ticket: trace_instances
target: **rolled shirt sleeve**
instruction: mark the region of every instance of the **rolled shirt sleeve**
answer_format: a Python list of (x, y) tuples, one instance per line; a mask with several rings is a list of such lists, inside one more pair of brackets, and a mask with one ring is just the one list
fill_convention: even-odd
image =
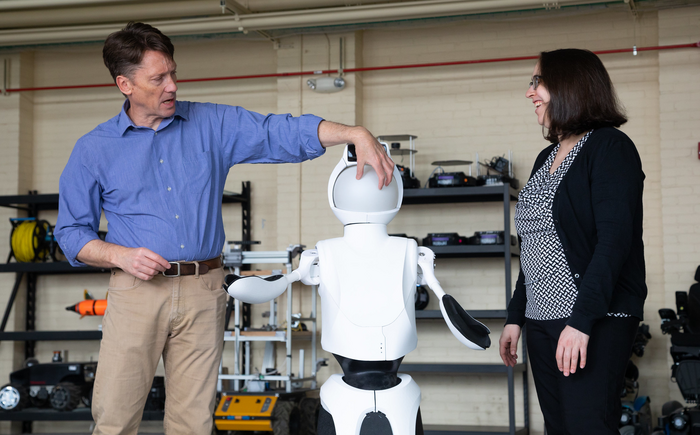
[(85, 264), (77, 260), (77, 256), (81, 249), (90, 241), (98, 238), (97, 233), (99, 226), (102, 205), (100, 187), (98, 181), (85, 163), (86, 156), (82, 151), (82, 145), (79, 141), (71, 155), (59, 181), (59, 210), (56, 227), (54, 233), (59, 245), (72, 266), (84, 268)]
[(296, 118), (289, 114), (272, 114), (264, 115), (235, 106), (216, 105), (216, 113), (221, 125), (221, 142), (223, 149), (225, 161), (231, 166), (243, 163), (297, 163), (324, 155), (325, 149), (321, 144), (318, 137), (318, 126), (323, 119), (314, 115), (302, 115)]

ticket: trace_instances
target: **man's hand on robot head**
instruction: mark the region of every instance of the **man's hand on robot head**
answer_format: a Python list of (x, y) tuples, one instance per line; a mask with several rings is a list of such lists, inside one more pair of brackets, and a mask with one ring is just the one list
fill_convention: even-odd
[(379, 179), (378, 189), (382, 189), (382, 187), (387, 186), (391, 183), (395, 164), (388, 155), (384, 147), (369, 131), (365, 130), (366, 134), (362, 135), (354, 141), (357, 154), (357, 174), (356, 179), (361, 179), (364, 173), (364, 164), (370, 165), (375, 171)]

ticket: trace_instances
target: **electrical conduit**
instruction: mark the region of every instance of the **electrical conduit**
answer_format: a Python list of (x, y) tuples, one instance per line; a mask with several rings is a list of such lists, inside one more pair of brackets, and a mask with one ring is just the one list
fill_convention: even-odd
[[(344, 73), (364, 72), (403, 69), (410, 69), (432, 67), (464, 65), (473, 64), (507, 62), (527, 60), (536, 60), (539, 56), (529, 56), (497, 58), (419, 64), (413, 64), (367, 67), (361, 68), (344, 68)], [(188, 79), (178, 80), (179, 84), (186, 83), (233, 80), (270, 78), (320, 75), (338, 73), (337, 69), (325, 70), (246, 75)], [(646, 51), (655, 51), (672, 50), (688, 48), (700, 48), (700, 42), (687, 44), (642, 47), (594, 51), (598, 55), (625, 53), (630, 53)], [(60, 86), (22, 88), (6, 88), (7, 93), (56, 90), (80, 89), (110, 87), (116, 86), (112, 83), (95, 84)]]

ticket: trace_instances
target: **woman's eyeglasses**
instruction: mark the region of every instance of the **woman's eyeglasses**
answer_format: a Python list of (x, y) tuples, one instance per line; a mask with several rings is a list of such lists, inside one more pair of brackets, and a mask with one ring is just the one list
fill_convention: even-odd
[(533, 75), (535, 76), (532, 76), (529, 86), (533, 88), (533, 90), (536, 90), (542, 79), (542, 76), (538, 75)]

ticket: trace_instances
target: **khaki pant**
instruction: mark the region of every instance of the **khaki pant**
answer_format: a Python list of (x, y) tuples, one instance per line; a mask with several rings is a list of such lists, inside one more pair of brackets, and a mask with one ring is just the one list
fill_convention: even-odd
[(103, 332), (93, 395), (92, 412), (96, 425), (93, 435), (136, 434), (159, 360), (163, 357), (165, 369), (166, 399), (164, 425), (165, 435), (211, 434), (215, 402), (217, 375), (222, 352), (225, 309), (227, 294), (222, 288), (224, 270), (220, 267), (205, 274), (170, 278), (159, 275), (148, 281), (143, 281), (118, 269), (111, 271), (108, 298), (108, 305), (103, 321)]

